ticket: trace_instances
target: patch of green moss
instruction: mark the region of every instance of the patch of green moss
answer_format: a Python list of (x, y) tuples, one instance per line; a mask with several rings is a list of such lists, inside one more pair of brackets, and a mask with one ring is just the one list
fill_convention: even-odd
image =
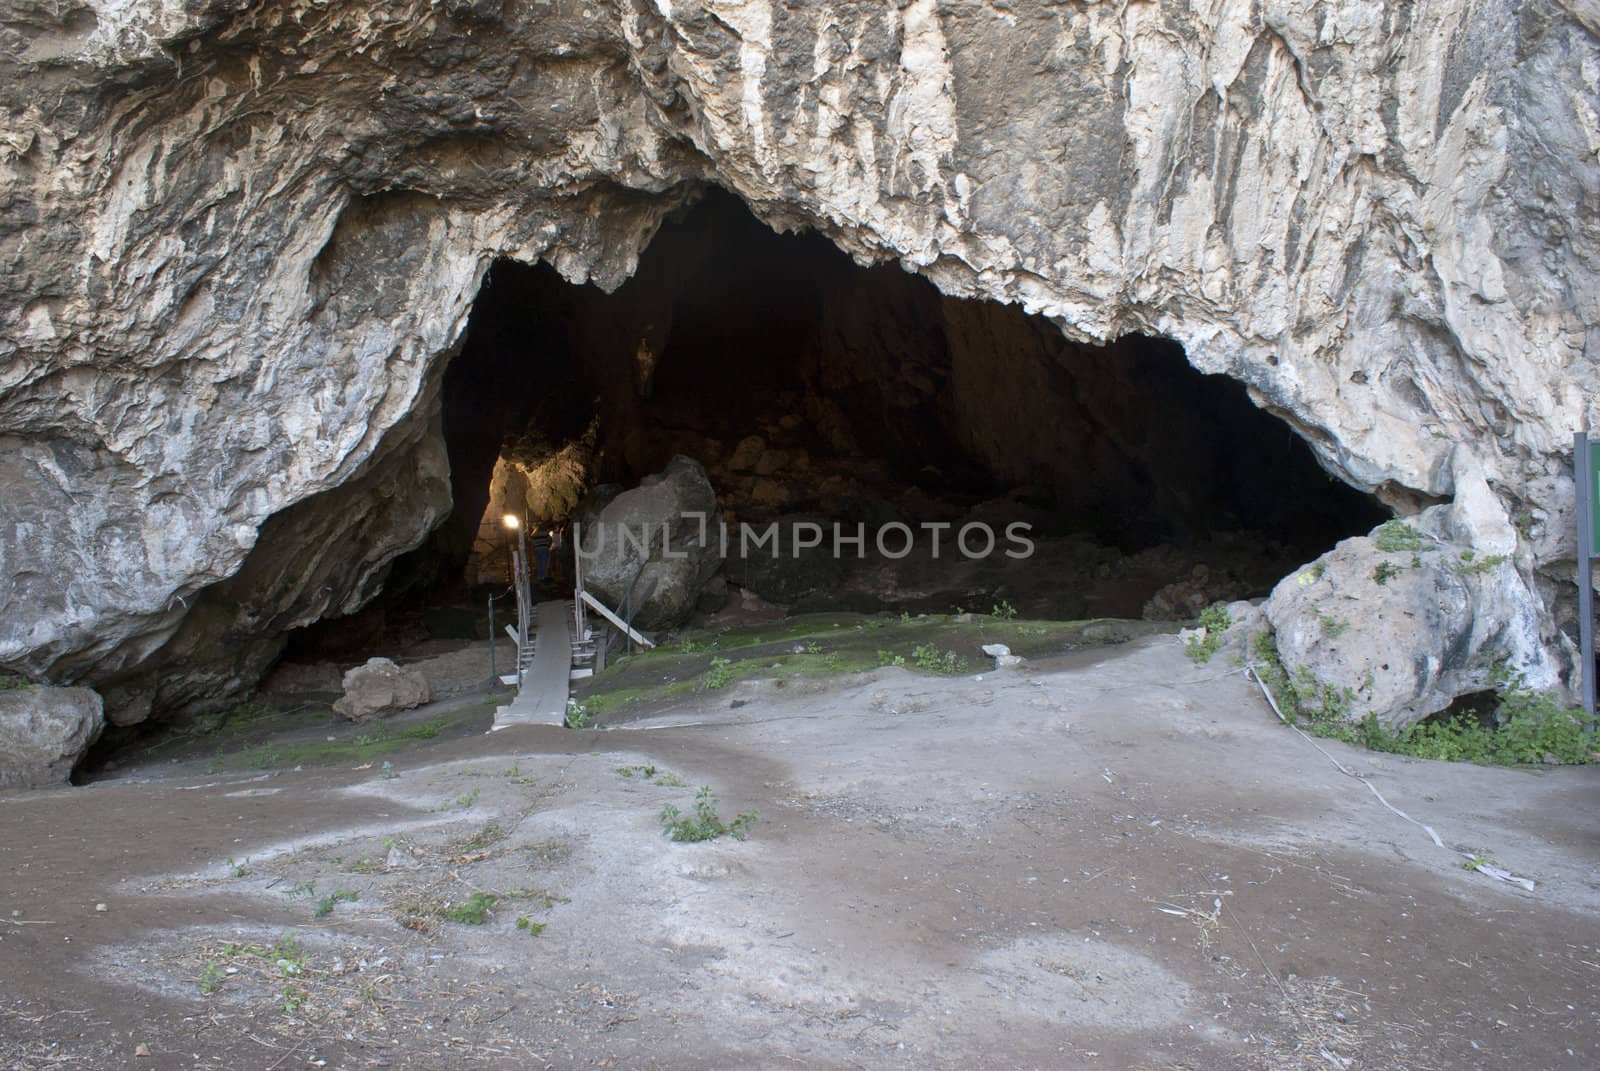
[(231, 750), (219, 746), (207, 763), (215, 769), (271, 769), (365, 763), (378, 758), (418, 749), (428, 742), (493, 714), (494, 703), (478, 703), (438, 715), (425, 721), (408, 724), (381, 722), (369, 726), (345, 728), (331, 740), (323, 736), (311, 739), (302, 737), (270, 738), (248, 747)]
[[(656, 648), (613, 659), (604, 671), (575, 685), (575, 696), (597, 715), (650, 707), (699, 691), (722, 689), (745, 679), (822, 679), (861, 673), (885, 665), (903, 665), (915, 671), (944, 674), (988, 665), (981, 646), (1000, 642), (1027, 659), (1053, 656), (1078, 647), (1117, 643), (1173, 628), (1169, 625), (1122, 620), (1052, 621), (1018, 620), (986, 615), (899, 615), (823, 614), (818, 613), (752, 626), (719, 630), (694, 630)], [(916, 652), (938, 651), (937, 662)]]

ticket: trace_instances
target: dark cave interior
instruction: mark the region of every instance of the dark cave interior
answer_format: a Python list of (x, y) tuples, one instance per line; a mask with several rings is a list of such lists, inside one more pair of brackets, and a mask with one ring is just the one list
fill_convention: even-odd
[[(1174, 341), (1135, 335), (1101, 346), (1070, 342), (1049, 322), (1012, 306), (942, 296), (930, 282), (890, 265), (861, 268), (819, 235), (774, 233), (732, 196), (714, 189), (666, 223), (642, 255), (637, 272), (614, 293), (566, 283), (550, 266), (497, 261), (486, 276), (461, 348), (446, 370), (442, 402), (455, 508), (426, 545), (397, 562), (378, 612), (441, 604), (494, 577), (495, 521), (508, 504), (536, 520), (560, 521), (588, 488), (607, 482), (631, 487), (681, 453), (702, 462), (730, 523), (803, 515), (855, 522), (958, 520), (978, 516), (1027, 520), (1037, 536), (1077, 540), (1104, 581), (1108, 562), (1144, 555), (1137, 582), (1096, 603), (1062, 595), (1096, 577), (1009, 577), (1011, 589), (1041, 592), (1029, 612), (1042, 616), (1138, 614), (1153, 591), (1213, 565), (1210, 598), (1258, 596), (1293, 567), (1389, 516), (1378, 502), (1328, 475), (1288, 425), (1254, 405), (1236, 380), (1197, 373)], [(290, 651), (320, 648), (344, 626), (330, 621), (294, 639)], [(892, 588), (851, 608), (894, 607)], [(1035, 571), (1049, 570), (1062, 556), (1042, 555)]]

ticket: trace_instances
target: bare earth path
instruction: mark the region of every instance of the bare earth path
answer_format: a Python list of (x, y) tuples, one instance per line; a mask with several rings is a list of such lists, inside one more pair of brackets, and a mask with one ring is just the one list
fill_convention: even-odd
[[(533, 725), (440, 744), (383, 770), (339, 768), (209, 778), (194, 768), (0, 800), (0, 1068), (148, 1068), (1439, 1068), (1594, 1069), (1600, 1051), (1600, 769), (1513, 771), (1435, 764), (1321, 745), (1457, 849), (1480, 854), (1539, 883), (1533, 894), (1466, 869), (1301, 738), (1279, 727), (1237, 669), (1191, 666), (1169, 636), (1000, 674), (942, 680), (893, 669), (813, 686), (754, 682), (694, 696), (626, 725), (587, 733)], [(755, 807), (762, 817), (749, 839), (678, 845), (663, 838), (656, 816), (667, 802), (686, 810), (697, 785), (715, 788), (724, 818)], [(496, 898), (475, 926), (472, 893)]]

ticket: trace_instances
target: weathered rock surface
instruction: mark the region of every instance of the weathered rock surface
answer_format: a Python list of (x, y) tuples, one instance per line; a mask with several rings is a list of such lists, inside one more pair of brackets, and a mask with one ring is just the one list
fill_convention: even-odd
[(1552, 683), (1564, 647), (1550, 627), (1572, 613), (1570, 431), (1600, 421), (1600, 107), (1600, 22), (1588, 8), (1555, 0), (1372, 4), (1361, 0), (1111, 4), (845, 3), (831, 5), (427, 2), (0, 3), (0, 514), (0, 663), (52, 681), (104, 684), (112, 719), (127, 724), (158, 708), (217, 702), (255, 682), (284, 628), (361, 606), (395, 555), (420, 541), (444, 510), (436, 485), (384, 477), (428, 469), (439, 379), (492, 258), (546, 259), (570, 279), (617, 285), (664, 215), (708, 181), (730, 188), (775, 226), (813, 226), (861, 261), (897, 260), (949, 293), (1019, 303), (1083, 340), (1139, 331), (1177, 338), (1196, 367), (1236, 377), (1309, 440), (1331, 471), (1408, 512), (1469, 493), (1483, 498), (1474, 525), (1526, 516), (1515, 569), (1545, 644), (1535, 667)]
[(344, 695), (332, 705), (335, 712), (350, 720), (360, 722), (411, 709), (431, 701), (432, 696), (428, 682), (422, 673), (412, 668), (399, 666), (390, 659), (376, 657), (345, 672), (342, 681)]
[(44, 787), (65, 784), (77, 763), (100, 734), (104, 723), (101, 697), (91, 689), (78, 687), (62, 688), (36, 685), (0, 690), (0, 789)]
[(1351, 695), (1348, 714), (1355, 721), (1372, 712), (1394, 727), (1407, 725), (1447, 708), (1456, 696), (1492, 687), (1491, 662), (1506, 658), (1547, 687), (1554, 677), (1531, 584), (1507, 552), (1450, 541), (1434, 533), (1450, 530), (1448, 509), (1436, 508), (1424, 514), (1417, 528), (1391, 521), (1370, 536), (1345, 540), (1304, 570), (1281, 581), (1264, 606), (1284, 667), (1293, 675), (1307, 673), (1318, 682)]
[(700, 595), (721, 566), (718, 531), (719, 517), (716, 496), (701, 465), (692, 459), (678, 456), (659, 474), (646, 478), (640, 486), (614, 495), (607, 487), (603, 508), (579, 507), (580, 523), (575, 533), (585, 587), (612, 609), (629, 616), (635, 627), (645, 630), (663, 629), (684, 622), (694, 611)]

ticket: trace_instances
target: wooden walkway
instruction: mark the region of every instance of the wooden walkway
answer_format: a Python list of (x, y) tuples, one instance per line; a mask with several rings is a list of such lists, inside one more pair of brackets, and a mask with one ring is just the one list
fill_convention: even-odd
[(572, 664), (572, 611), (565, 601), (547, 601), (536, 604), (534, 617), (533, 658), (524, 675), (521, 687), (513, 702), (497, 711), (494, 728), (515, 724), (564, 725)]

